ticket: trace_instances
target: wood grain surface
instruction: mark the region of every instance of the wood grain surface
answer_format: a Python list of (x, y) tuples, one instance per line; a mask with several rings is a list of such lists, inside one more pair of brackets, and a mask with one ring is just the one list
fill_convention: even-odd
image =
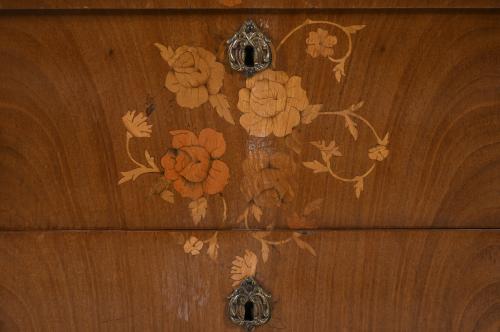
[[(328, 0), (293, 1), (289, 0), (152, 0), (144, 1), (90, 0), (20, 1), (0, 0), (0, 331), (239, 331), (226, 316), (227, 295), (247, 276), (254, 276), (273, 296), (272, 320), (257, 331), (500, 331), (500, 35), (500, 2), (493, 0), (360, 1)], [(225, 42), (250, 17), (274, 43), (272, 69), (248, 79), (230, 69), (224, 54)]]
[[(272, 252), (268, 263), (258, 262), (257, 277), (273, 295), (273, 317), (269, 323), (257, 330), (264, 331), (497, 331), (500, 327), (500, 233), (496, 231), (335, 231), (309, 234), (306, 238), (319, 254), (312, 259), (294, 246), (285, 246)], [(216, 264), (201, 256), (186, 255), (174, 239), (181, 233), (155, 232), (94, 232), (4, 232), (0, 234), (0, 319), (2, 331), (240, 331), (225, 318), (225, 296), (231, 293), (230, 263), (235, 255), (242, 255), (245, 248), (258, 252), (259, 248), (245, 232), (220, 232), (220, 261)], [(287, 236), (287, 232), (273, 233), (274, 238)], [(199, 238), (207, 237), (206, 232), (194, 232)]]
[(246, 8), (257, 9), (261, 8), (308, 9), (330, 9), (354, 8), (358, 9), (369, 8), (438, 8), (442, 9), (457, 8), (500, 8), (500, 3), (496, 0), (261, 0), (257, 1), (247, 0), (132, 0), (25, 0), (21, 1), (11, 0), (0, 0), (0, 9), (82, 9), (86, 10), (91, 9), (183, 9), (187, 10), (196, 9), (215, 9)]
[[(176, 48), (183, 45), (199, 46), (220, 57), (224, 41), (236, 31), (250, 13), (164, 14), (108, 14), (14, 14), (0, 16), (0, 228), (5, 229), (86, 229), (227, 228), (244, 227), (235, 222), (245, 209), (246, 202), (240, 190), (244, 160), (253, 149), (281, 150), (285, 144), (269, 138), (252, 138), (239, 123), (238, 92), (245, 84), (244, 77), (230, 70), (224, 58), (225, 73), (222, 91), (227, 97), (236, 126), (224, 121), (206, 104), (194, 110), (179, 107), (176, 95), (163, 86), (169, 69), (154, 43), (161, 43)], [(300, 163), (319, 158), (318, 150), (307, 142), (334, 139), (344, 155), (335, 163), (340, 175), (350, 177), (365, 171), (371, 164), (364, 151), (372, 147), (373, 139), (369, 129), (359, 122), (359, 140), (353, 141), (342, 118), (325, 117), (297, 130), (302, 146), (301, 154), (295, 157), (297, 186), (291, 203), (265, 209), (262, 219), (278, 228), (455, 227), (498, 227), (500, 215), (500, 15), (495, 12), (443, 12), (375, 13), (355, 12), (306, 15), (301, 13), (258, 14), (256, 21), (276, 44), (292, 29), (308, 19), (333, 21), (346, 26), (367, 25), (353, 36), (353, 52), (346, 64), (346, 75), (339, 84), (334, 77), (331, 62), (306, 56), (306, 39), (316, 26), (298, 31), (283, 44), (275, 60), (275, 68), (300, 77), (311, 104), (323, 104), (324, 110), (340, 110), (363, 100), (365, 105), (358, 111), (381, 134), (390, 133), (389, 155), (364, 181), (364, 190), (357, 199), (352, 184), (341, 182), (324, 173), (316, 175)], [(227, 204), (227, 220), (222, 222), (222, 201), (216, 196), (209, 197), (206, 219), (194, 226), (187, 208), (189, 200), (178, 197), (173, 205), (150, 193), (159, 177), (146, 175), (118, 186), (120, 173), (134, 166), (127, 157), (122, 116), (133, 109), (148, 113), (153, 132), (149, 139), (137, 139), (131, 142), (131, 153), (143, 159), (145, 148), (159, 161), (170, 147), (172, 129), (192, 130), (196, 134), (208, 126), (225, 135), (226, 150), (221, 159), (229, 167), (230, 177), (223, 193)], [(300, 214), (309, 202), (324, 198), (323, 206), (306, 222), (289, 221), (289, 215)], [(338, 36), (338, 52), (345, 52), (347, 42), (338, 31), (330, 30)], [(251, 228), (264, 227), (255, 221), (248, 221)]]

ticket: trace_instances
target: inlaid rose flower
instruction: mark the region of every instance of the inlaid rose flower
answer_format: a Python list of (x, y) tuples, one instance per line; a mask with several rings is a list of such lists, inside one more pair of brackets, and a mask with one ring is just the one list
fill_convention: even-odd
[(300, 113), (306, 109), (309, 105), (309, 101), (305, 91), (301, 86), (301, 78), (297, 76), (290, 77), (284, 72), (280, 71), (266, 70), (246, 80), (246, 87), (239, 91), (239, 100), (237, 106), (240, 111), (244, 113), (240, 118), (240, 123), (247, 131), (251, 135), (259, 137), (265, 137), (272, 134), (278, 137), (283, 137), (291, 133), (293, 128), (297, 126), (301, 121), (301, 117)]
[(176, 49), (175, 52), (170, 48), (157, 43), (156, 46), (160, 49), (162, 57), (166, 60), (171, 68), (166, 77), (165, 86), (168, 90), (176, 94), (176, 101), (180, 106), (192, 109), (200, 106), (208, 101), (210, 96), (214, 96), (219, 93), (223, 83), (224, 69), (223, 65), (216, 61), (215, 55), (208, 51), (200, 47), (182, 46)]
[(259, 151), (250, 155), (243, 163), (244, 176), (241, 181), (240, 188), (247, 202), (254, 204), (260, 207), (273, 207), (281, 205), (282, 203), (291, 201), (295, 195), (294, 188), (296, 184), (292, 177), (295, 172), (296, 166), (291, 157), (283, 152), (267, 153), (263, 151)]
[(313, 31), (309, 33), (309, 37), (306, 40), (307, 48), (306, 52), (314, 58), (318, 57), (320, 55), (324, 57), (332, 56), (334, 53), (333, 46), (337, 44), (337, 37), (329, 35), (328, 31), (318, 28), (316, 32)]
[(172, 147), (160, 161), (164, 169), (164, 174), (166, 179), (173, 182), (174, 189), (182, 196), (196, 200), (205, 194), (213, 194), (220, 193), (228, 183), (229, 175), (229, 169), (227, 165), (219, 159), (225, 152), (227, 146), (222, 134), (210, 128), (204, 128), (197, 137), (193, 132), (186, 130), (178, 130), (170, 132), (173, 136), (172, 143)]

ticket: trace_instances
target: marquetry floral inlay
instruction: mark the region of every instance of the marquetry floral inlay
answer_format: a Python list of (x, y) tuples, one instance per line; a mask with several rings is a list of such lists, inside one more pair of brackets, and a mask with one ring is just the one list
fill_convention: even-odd
[(301, 123), (301, 113), (315, 106), (310, 105), (306, 92), (301, 85), (301, 78), (297, 76), (288, 77), (290, 76), (282, 71), (265, 70), (246, 80), (246, 87), (239, 91), (239, 98), (237, 107), (243, 114), (240, 118), (240, 123), (247, 131), (251, 135), (259, 137), (265, 137), (272, 134), (278, 137), (283, 137), (290, 134), (294, 128)]
[(200, 254), (200, 250), (201, 250), (203, 246), (203, 242), (194, 236), (191, 236), (185, 243), (183, 247), (184, 248), (184, 252), (192, 255), (196, 255)]
[(225, 72), (224, 67), (221, 63), (217, 62), (214, 54), (200, 47), (182, 46), (174, 50), (157, 42), (156, 47), (160, 50), (160, 54), (170, 67), (170, 71), (166, 74), (165, 87), (170, 91), (176, 94), (176, 100), (178, 105), (186, 108), (193, 109), (209, 102), (216, 112), (228, 122), (234, 124), (226, 96), (220, 92), (222, 87)]
[[(125, 152), (133, 168), (120, 174), (119, 185), (134, 180), (145, 174), (155, 174), (157, 179), (150, 192), (169, 204), (178, 204), (177, 197), (181, 197), (194, 224), (198, 224), (206, 218), (208, 211), (218, 211), (213, 219), (235, 224), (248, 230), (255, 252), (247, 247), (243, 256), (237, 256), (232, 263), (230, 274), (235, 286), (245, 278), (255, 275), (259, 259), (256, 253), (259, 249), (262, 264), (268, 262), (274, 248), (291, 244), (315, 257), (317, 251), (306, 241), (307, 229), (314, 227), (314, 219), (322, 209), (324, 198), (314, 199), (299, 210), (298, 203), (294, 201), (300, 189), (297, 179), (298, 174), (303, 170), (352, 185), (355, 198), (360, 198), (365, 186), (365, 179), (375, 171), (377, 165), (389, 157), (389, 133), (380, 135), (370, 121), (360, 114), (365, 102), (358, 102), (342, 110), (331, 110), (331, 100), (313, 105), (314, 91), (302, 85), (302, 78), (292, 73), (268, 69), (245, 80), (245, 85), (238, 87), (239, 93), (230, 100), (237, 100), (236, 105), (230, 105), (228, 98), (222, 93), (225, 73), (224, 65), (218, 61), (213, 53), (203, 48), (185, 45), (175, 48), (154, 43), (168, 66), (164, 86), (181, 110), (173, 109), (168, 112), (188, 112), (194, 109), (213, 109), (225, 122), (217, 125), (220, 131), (210, 128), (192, 131), (184, 129), (170, 130), (171, 142), (153, 156), (145, 149), (141, 158), (134, 157), (129, 149), (132, 141), (151, 137), (153, 130), (149, 121), (150, 111), (143, 112), (129, 111), (121, 119), (125, 129)], [(279, 50), (299, 31), (303, 32), (301, 43), (306, 45), (305, 53), (316, 61), (327, 61), (333, 63), (334, 82), (341, 83), (346, 74), (346, 67), (353, 50), (353, 37), (364, 25), (343, 26), (332, 21), (315, 21), (307, 19), (284, 36), (278, 44), (273, 55), (274, 61), (279, 61)], [(307, 145), (303, 143), (299, 133), (304, 132), (316, 119), (339, 119), (354, 141), (358, 141), (359, 129), (369, 129), (373, 142), (363, 156), (369, 161), (369, 167), (361, 172), (349, 175), (336, 169), (338, 158), (343, 158), (346, 149), (334, 140), (333, 133), (312, 139)], [(234, 144), (226, 144), (225, 133), (239, 131), (249, 135), (248, 139), (275, 143), (254, 146), (241, 157), (242, 177), (231, 181), (229, 165), (224, 161), (226, 149), (235, 149)], [(215, 262), (219, 256), (218, 232), (206, 239), (190, 236), (178, 235), (178, 243), (187, 255), (199, 257), (203, 252)], [(284, 236), (273, 232), (275, 222), (268, 212), (278, 208), (289, 227), (302, 230)], [(228, 206), (223, 193), (227, 186), (239, 186), (240, 211), (228, 214)], [(316, 157), (306, 160), (302, 160), (302, 151), (305, 146), (314, 149)], [(239, 110), (239, 126), (236, 126), (231, 111), (235, 107)], [(239, 0), (218, 0), (228, 6), (239, 4)], [(204, 117), (202, 110), (195, 110), (188, 117)], [(190, 120), (189, 128), (195, 127), (199, 119)], [(216, 203), (219, 208), (208, 210), (209, 205)], [(236, 217), (227, 221), (229, 215)]]
[(239, 285), (241, 281), (247, 277), (254, 276), (256, 272), (256, 270), (258, 259), (255, 253), (249, 250), (245, 250), (245, 254), (243, 257), (239, 256), (236, 256), (232, 263), (231, 274), (231, 278), (234, 282), (233, 281), (233, 286)]

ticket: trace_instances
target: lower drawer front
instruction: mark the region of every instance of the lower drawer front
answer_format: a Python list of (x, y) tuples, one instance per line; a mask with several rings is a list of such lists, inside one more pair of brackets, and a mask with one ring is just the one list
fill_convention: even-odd
[[(399, 331), (498, 331), (500, 324), (500, 233), (496, 231), (330, 231), (301, 234), (289, 232), (256, 233), (246, 232), (159, 232), (90, 231), (92, 232), (0, 233), (0, 330), (85, 331), (223, 331), (240, 331), (226, 316), (226, 299), (241, 276), (254, 271), (256, 279), (272, 294), (272, 318), (260, 331)], [(236, 266), (243, 262), (245, 268)]]

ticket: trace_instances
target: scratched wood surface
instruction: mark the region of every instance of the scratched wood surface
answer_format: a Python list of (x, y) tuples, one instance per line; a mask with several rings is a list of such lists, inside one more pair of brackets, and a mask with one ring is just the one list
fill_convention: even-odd
[[(110, 13), (90, 14), (58, 13), (53, 15), (9, 13), (0, 17), (0, 156), (0, 229), (135, 229), (244, 228), (274, 227), (279, 228), (456, 227), (497, 227), (500, 216), (500, 30), (500, 15), (497, 11), (474, 12), (347, 12), (258, 14), (255, 20), (279, 48), (275, 58), (275, 72), (286, 72), (284, 80), (266, 81), (261, 77), (248, 84), (242, 75), (231, 71), (223, 56), (224, 40), (233, 34), (252, 12), (172, 13)], [(293, 99), (303, 117), (318, 105), (325, 116), (292, 128), (284, 121), (271, 127), (256, 127), (245, 119), (253, 110), (245, 97), (265, 81), (300, 97)], [(173, 155), (186, 155), (174, 141), (173, 130), (186, 130), (212, 144), (211, 150), (201, 143), (192, 150), (218, 174), (193, 188), (184, 178), (165, 191), (161, 179), (179, 179)], [(207, 63), (211, 82), (209, 98), (199, 93), (204, 87), (177, 92), (176, 64), (169, 65), (168, 58), (186, 50), (183, 45), (203, 48), (196, 58)], [(324, 55), (342, 56), (349, 48), (346, 32), (329, 25), (313, 24), (304, 26), (278, 45), (293, 28), (308, 20), (332, 22), (359, 30), (351, 35), (352, 52), (345, 63), (345, 77)], [(335, 141), (336, 146), (329, 146), (335, 178), (313, 160), (322, 162), (320, 143)], [(281, 166), (262, 166), (249, 155), (263, 150)], [(356, 128), (346, 128), (347, 118), (332, 114), (356, 106)], [(227, 99), (226, 119), (219, 116), (211, 103), (216, 95)], [(126, 170), (152, 172), (118, 185)], [(137, 167), (126, 153), (128, 135), (131, 155), (143, 166)], [(188, 177), (199, 177), (185, 168)], [(356, 177), (369, 169), (365, 178)]]
[[(286, 246), (273, 253), (267, 263), (258, 262), (257, 277), (274, 296), (273, 319), (258, 331), (413, 331), (497, 331), (500, 327), (500, 234), (495, 231), (336, 231), (310, 234), (306, 237), (319, 254), (311, 259), (294, 246)], [(257, 252), (260, 248), (243, 232), (221, 232), (220, 237), (220, 262), (216, 264), (200, 256), (185, 255), (173, 236), (167, 232), (62, 232), (0, 233), (0, 263), (2, 270), (0, 281), (0, 326), (2, 331), (238, 331), (224, 316), (225, 296), (231, 292), (230, 267), (234, 255), (242, 255), (245, 248)], [(286, 232), (274, 233), (275, 238), (288, 236)], [(199, 238), (207, 237), (206, 232), (194, 232)]]

